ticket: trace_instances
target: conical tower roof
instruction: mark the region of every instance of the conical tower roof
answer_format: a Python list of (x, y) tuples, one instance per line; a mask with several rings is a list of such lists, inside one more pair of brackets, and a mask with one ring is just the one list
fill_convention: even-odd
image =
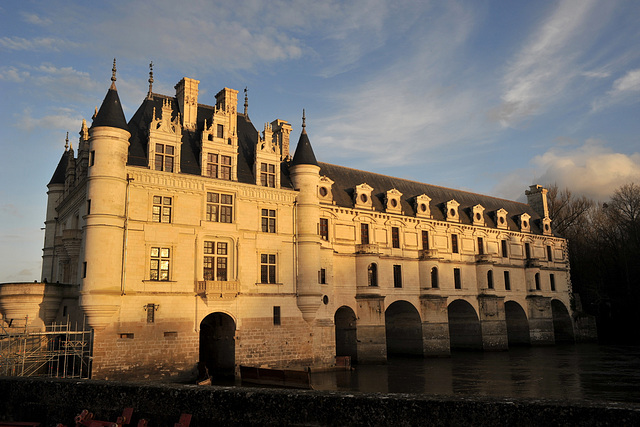
[(98, 112), (93, 120), (92, 127), (105, 126), (119, 128), (125, 130), (129, 130), (117, 91), (115, 84), (116, 79), (115, 75), (116, 71), (115, 66), (115, 58), (112, 73), (112, 83), (104, 99)]
[(306, 120), (305, 115), (303, 109), (303, 117), (302, 132), (299, 139), (291, 164), (291, 166), (306, 164), (318, 166), (318, 164), (306, 131)]
[(69, 153), (66, 149), (62, 155), (53, 175), (48, 185), (57, 184), (64, 184), (66, 176), (66, 170), (68, 162), (68, 157)]

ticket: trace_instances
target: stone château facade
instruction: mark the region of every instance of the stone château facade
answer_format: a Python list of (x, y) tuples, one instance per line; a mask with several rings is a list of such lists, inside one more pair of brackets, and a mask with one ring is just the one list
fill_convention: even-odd
[(388, 354), (447, 355), (455, 348), (502, 350), (517, 344), (543, 345), (574, 338), (566, 241), (552, 232), (544, 187), (530, 186), (527, 204), (317, 162), (303, 123), (294, 155), (290, 155), (291, 124), (276, 119), (258, 132), (248, 117), (246, 95), (244, 112), (237, 111), (238, 91), (224, 87), (215, 97), (215, 106), (200, 104), (197, 79), (182, 78), (171, 97), (151, 91), (127, 123), (116, 91), (114, 66), (113, 82), (90, 126), (83, 122), (76, 150), (67, 146), (49, 184), (41, 283), (0, 285), (0, 310), (5, 322), (27, 316), (43, 325), (67, 317), (85, 320), (93, 330), (93, 378), (188, 378), (206, 366), (210, 372), (230, 371), (240, 365), (280, 367), (295, 365), (325, 367), (333, 365), (336, 356), (347, 355), (361, 363), (385, 361)]

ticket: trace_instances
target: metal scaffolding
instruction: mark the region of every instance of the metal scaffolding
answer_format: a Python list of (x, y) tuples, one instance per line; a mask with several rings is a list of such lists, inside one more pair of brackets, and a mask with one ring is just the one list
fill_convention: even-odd
[(9, 376), (42, 376), (64, 378), (89, 378), (91, 370), (91, 353), (92, 331), (84, 325), (72, 324), (69, 320), (65, 323), (47, 325), (44, 330), (27, 327), (27, 320), (24, 327), (13, 327), (7, 326), (0, 322), (0, 375)]

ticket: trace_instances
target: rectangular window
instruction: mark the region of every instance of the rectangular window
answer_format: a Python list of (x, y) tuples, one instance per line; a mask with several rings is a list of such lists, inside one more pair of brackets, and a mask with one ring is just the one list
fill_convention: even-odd
[(482, 236), (477, 238), (478, 250), (478, 254), (480, 255), (484, 255), (484, 245)]
[(262, 232), (269, 233), (276, 233), (276, 211), (268, 209), (261, 209), (261, 226)]
[(506, 240), (502, 240), (501, 243), (501, 247), (502, 257), (506, 258), (507, 257), (508, 257), (507, 245), (507, 241)]
[(279, 306), (273, 306), (273, 324), (276, 326), (281, 325), (281, 307)]
[(402, 272), (401, 265), (393, 265), (393, 270), (394, 288), (402, 288)]
[(510, 281), (510, 275), (509, 271), (504, 271), (504, 278), (505, 290), (511, 290)]
[(150, 280), (155, 281), (169, 281), (170, 265), (170, 249), (168, 248), (152, 247), (150, 257)]
[(456, 234), (452, 234), (451, 237), (451, 243), (452, 253), (459, 253), (458, 242), (458, 237)]
[(217, 127), (217, 137), (220, 138), (224, 138), (224, 127), (222, 124), (218, 124)]
[(225, 242), (204, 241), (203, 276), (204, 280), (208, 280), (227, 281), (228, 253), (228, 244)]
[(156, 308), (155, 304), (148, 304), (146, 305), (147, 317), (147, 323), (154, 323), (155, 317), (155, 308)]
[(429, 236), (428, 231), (424, 230), (422, 230), (422, 249), (424, 250), (428, 250), (429, 248)]
[(91, 201), (89, 198), (87, 201), (87, 215), (91, 214)]
[(329, 231), (328, 228), (328, 219), (326, 218), (320, 218), (319, 229), (319, 233), (322, 239), (324, 240), (328, 240)]
[(525, 257), (526, 259), (530, 259), (531, 258), (531, 254), (530, 245), (529, 243), (525, 242)]
[(326, 284), (326, 269), (322, 268), (321, 268), (318, 273), (318, 280), (319, 284)]
[(538, 273), (536, 273), (534, 277), (535, 285), (535, 289), (537, 290), (541, 290), (540, 278), (540, 274)]
[(90, 152), (89, 159), (89, 166), (94, 166), (95, 164), (95, 150), (91, 150)]
[(171, 223), (172, 199), (171, 197), (153, 196), (152, 221), (154, 222)]
[(156, 152), (155, 157), (155, 170), (170, 172), (174, 172), (174, 152), (175, 148), (170, 145), (160, 144), (156, 144), (155, 149)]
[(366, 223), (361, 223), (361, 244), (365, 245), (370, 243), (369, 242), (369, 225)]
[(231, 223), (233, 215), (233, 196), (226, 194), (209, 192), (207, 193), (206, 220), (208, 221), (226, 223)]
[(395, 248), (400, 248), (399, 229), (398, 227), (392, 227), (392, 247)]
[(207, 154), (206, 175), (213, 178), (217, 178), (227, 180), (231, 180), (231, 156), (220, 155), (212, 153)]
[(490, 269), (487, 273), (487, 283), (488, 289), (494, 289), (493, 275), (493, 271), (491, 270)]
[(268, 283), (272, 284), (276, 283), (276, 254), (261, 254), (261, 283)]
[(551, 246), (547, 245), (546, 249), (547, 253), (547, 257), (548, 261), (553, 261), (552, 250)]
[(555, 291), (556, 289), (555, 278), (554, 274), (550, 274), (550, 285), (551, 291)]
[(87, 262), (83, 262), (83, 276), (81, 277), (86, 278), (87, 274)]
[(454, 285), (455, 289), (462, 289), (461, 284), (461, 272), (459, 268), (454, 268)]
[(275, 171), (276, 173), (276, 168), (274, 164), (261, 163), (261, 168), (260, 177), (262, 186), (275, 188), (276, 178)]

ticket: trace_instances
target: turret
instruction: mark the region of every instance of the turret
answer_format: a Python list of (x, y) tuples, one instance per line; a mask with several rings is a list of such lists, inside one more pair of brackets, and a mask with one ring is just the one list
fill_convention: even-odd
[(296, 200), (297, 255), (298, 270), (297, 277), (297, 304), (302, 313), (304, 319), (309, 322), (315, 319), (316, 312), (321, 303), (322, 294), (318, 280), (318, 272), (320, 268), (320, 252), (321, 242), (318, 234), (320, 207), (317, 193), (320, 167), (317, 162), (306, 131), (305, 117), (303, 111), (303, 129), (292, 161), (289, 168), (291, 180), (298, 193)]
[(91, 154), (90, 165), (88, 170), (85, 236), (84, 252), (81, 259), (84, 263), (81, 290), (80, 304), (85, 313), (88, 325), (95, 329), (101, 329), (109, 323), (111, 318), (118, 310), (121, 297), (125, 201), (127, 183), (126, 166), (130, 135), (115, 84), (115, 59), (114, 62), (112, 84), (89, 130), (89, 147)]

